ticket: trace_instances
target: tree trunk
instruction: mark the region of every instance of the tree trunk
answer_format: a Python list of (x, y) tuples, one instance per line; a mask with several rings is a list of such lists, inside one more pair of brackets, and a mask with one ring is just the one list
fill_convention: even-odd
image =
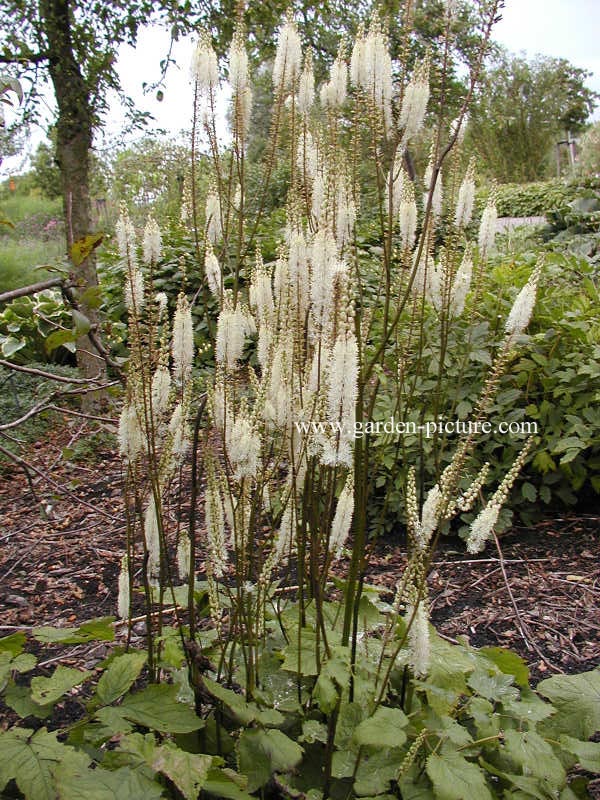
[[(91, 148), (93, 131), (93, 114), (90, 89), (83, 76), (73, 51), (71, 28), (73, 22), (69, 0), (40, 0), (40, 14), (47, 41), (50, 74), (53, 84), (58, 107), (56, 156), (62, 178), (64, 210), (68, 250), (70, 254), (73, 243), (91, 233), (91, 213), (89, 193), (89, 153)], [(93, 251), (80, 266), (73, 265), (72, 278), (77, 287), (77, 296), (81, 312), (89, 319), (92, 326), (97, 325), (98, 317), (96, 309), (88, 303), (90, 295), (84, 293), (90, 288), (98, 285), (95, 257)], [(102, 377), (106, 372), (106, 364), (87, 337), (83, 336), (77, 342), (77, 364), (84, 377)], [(98, 401), (98, 397), (83, 395), (85, 401), (88, 406)]]

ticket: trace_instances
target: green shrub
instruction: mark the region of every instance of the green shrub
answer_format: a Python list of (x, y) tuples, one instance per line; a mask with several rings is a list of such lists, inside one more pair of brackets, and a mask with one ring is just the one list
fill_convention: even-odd
[[(600, 321), (598, 317), (598, 290), (593, 278), (593, 267), (584, 259), (556, 254), (547, 256), (534, 315), (530, 328), (529, 347), (525, 347), (504, 377), (489, 413), (493, 422), (537, 424), (536, 444), (502, 515), (500, 529), (508, 527), (514, 511), (526, 523), (540, 516), (545, 510), (575, 506), (579, 497), (600, 492)], [(420, 425), (439, 419), (469, 421), (474, 410), (483, 382), (483, 365), (491, 363), (495, 345), (503, 334), (493, 328), (493, 319), (505, 318), (515, 293), (514, 287), (522, 285), (533, 268), (537, 255), (531, 252), (510, 261), (499, 260), (477, 310), (480, 321), (469, 334), (470, 319), (452, 321), (444, 366), (445, 389), (437, 385), (439, 348), (424, 346), (422, 374), (407, 374), (406, 382), (415, 382), (418, 392), (426, 399), (420, 412), (405, 420), (401, 402), (385, 393), (375, 409), (375, 419), (384, 422), (391, 418)], [(371, 530), (376, 532), (396, 530), (403, 521), (404, 495), (408, 465), (418, 463), (425, 485), (434, 484), (446, 463), (443, 456), (436, 458), (439, 449), (452, 451), (457, 437), (427, 436), (424, 431), (415, 435), (375, 437), (372, 476), (376, 497), (371, 509)], [(527, 437), (527, 428), (516, 436), (495, 434), (482, 442), (472, 473), (488, 460), (491, 464), (489, 481), (493, 486), (507, 472)], [(433, 311), (428, 317), (426, 341), (433, 341), (439, 322)], [(385, 386), (385, 373), (378, 376)], [(466, 488), (470, 476), (464, 478)], [(463, 523), (471, 518), (463, 515)]]
[[(522, 184), (502, 184), (498, 186), (497, 210), (500, 217), (520, 217), (543, 216), (552, 209), (562, 206), (572, 197), (572, 191), (568, 184), (560, 180), (551, 180), (551, 181)], [(480, 199), (479, 206), (483, 204)]]

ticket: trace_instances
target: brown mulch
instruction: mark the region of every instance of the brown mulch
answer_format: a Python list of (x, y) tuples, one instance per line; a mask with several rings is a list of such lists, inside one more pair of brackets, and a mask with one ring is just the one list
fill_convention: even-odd
[[(466, 635), (473, 646), (500, 645), (516, 650), (530, 665), (533, 682), (559, 672), (582, 672), (600, 665), (600, 516), (589, 514), (550, 518), (529, 528), (516, 528), (500, 540), (502, 562), (493, 543), (481, 554), (471, 558), (458, 538), (443, 539), (429, 575), (432, 620), (442, 635), (451, 639)], [(32, 473), (30, 484), (20, 466), (0, 464), (0, 637), (20, 628), (43, 625), (71, 626), (86, 619), (115, 613), (117, 575), (125, 540), (125, 524), (121, 495), (121, 463), (109, 448), (77, 461), (63, 457), (63, 449), (72, 439), (75, 426), (66, 418), (46, 439), (23, 454), (32, 465), (51, 476), (56, 486), (49, 485), (41, 476)], [(367, 581), (392, 593), (405, 562), (405, 548), (398, 538), (386, 537), (376, 542)]]

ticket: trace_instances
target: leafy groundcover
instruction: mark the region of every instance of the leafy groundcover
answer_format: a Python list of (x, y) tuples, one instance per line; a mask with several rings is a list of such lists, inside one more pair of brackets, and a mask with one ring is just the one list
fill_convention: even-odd
[[(74, 629), (39, 628), (0, 639), (0, 684), (6, 719), (15, 723), (0, 732), (0, 791), (3, 797), (24, 797), (30, 800), (114, 800), (215, 797), (242, 800), (251, 796), (314, 800), (325, 797), (424, 800), (587, 798), (590, 775), (600, 771), (600, 744), (589, 740), (600, 730), (600, 669), (573, 676), (552, 676), (530, 689), (527, 665), (517, 654), (495, 647), (477, 650), (465, 644), (451, 645), (430, 629), (431, 665), (427, 678), (414, 678), (406, 664), (402, 617), (389, 637), (389, 609), (372, 589), (364, 597), (355, 669), (351, 670), (351, 652), (339, 643), (339, 604), (326, 605), (329, 645), (318, 665), (314, 656), (317, 631), (309, 611), (300, 630), (294, 603), (276, 614), (260, 646), (258, 685), (249, 699), (233, 679), (225, 686), (218, 669), (224, 662), (215, 631), (205, 631), (190, 648), (174, 629), (164, 629), (162, 656), (163, 683), (149, 684), (145, 673), (146, 653), (115, 646), (111, 656), (94, 670), (86, 671), (60, 665), (51, 670), (39, 668), (32, 652), (42, 644), (69, 645), (115, 638), (111, 619), (94, 620)], [(240, 683), (244, 683), (243, 664), (231, 649), (226, 654)]]

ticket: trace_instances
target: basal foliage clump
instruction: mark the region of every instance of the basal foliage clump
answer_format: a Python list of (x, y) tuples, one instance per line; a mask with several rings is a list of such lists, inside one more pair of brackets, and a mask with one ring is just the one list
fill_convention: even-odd
[[(437, 460), (434, 485), (425, 483), (419, 457), (407, 465), (402, 512), (409, 544), (407, 566), (385, 600), (365, 582), (368, 559), (368, 509), (372, 496), (372, 442), (355, 436), (356, 424), (371, 420), (380, 396), (393, 397), (400, 417), (423, 416), (424, 394), (442, 397), (447, 353), (456, 319), (473, 319), (465, 335), (476, 336), (482, 280), (495, 239), (495, 191), (490, 193), (476, 237), (467, 234), (475, 191), (473, 165), (461, 167), (460, 144), (477, 67), (458, 120), (429, 107), (429, 58), (411, 70), (389, 58), (385, 23), (375, 12), (349, 48), (342, 45), (326, 83), (316, 91), (311, 53), (303, 50), (295, 19), (288, 13), (280, 28), (273, 70), (273, 120), (265, 156), (263, 197), (247, 196), (246, 157), (252, 98), (244, 29), (238, 24), (226, 65), (232, 90), (232, 143), (225, 151), (217, 138), (214, 111), (221, 76), (209, 35), (201, 34), (194, 61), (195, 93), (193, 159), (185, 206), (203, 276), (199, 286), (184, 275), (175, 304), (153, 284), (163, 245), (157, 224), (149, 219), (141, 240), (124, 208), (116, 229), (128, 316), (128, 378), (118, 437), (126, 475), (127, 544), (119, 579), (118, 614), (126, 621), (141, 594), (145, 613), (146, 651), (115, 655), (103, 671), (81, 719), (62, 739), (46, 730), (14, 728), (0, 737), (0, 749), (40, 765), (47, 797), (73, 797), (97, 778), (106, 790), (102, 797), (182, 796), (323, 798), (336, 797), (466, 798), (577, 797), (566, 772), (577, 760), (586, 767), (598, 762), (598, 746), (585, 742), (598, 726), (595, 712), (584, 721), (563, 713), (567, 695), (598, 693), (598, 674), (546, 681), (533, 693), (524, 663), (507, 651), (447, 644), (430, 625), (426, 575), (440, 532), (457, 514), (476, 511), (466, 542), (471, 552), (480, 552), (493, 535), (501, 508), (532, 443), (528, 441), (504, 475), (488, 489), (489, 465), (474, 468), (475, 431), (465, 434), (451, 455)], [(542, 270), (537, 264), (502, 321), (471, 415), (485, 420), (530, 319)], [(266, 262), (257, 237), (273, 172), (281, 158), (289, 164), (289, 187), (276, 260)], [(218, 305), (217, 325), (210, 332), (214, 369), (206, 395), (198, 397), (192, 372), (197, 354), (192, 308), (196, 302)], [(34, 678), (18, 713), (34, 713), (92, 675), (58, 668), (51, 678)], [(366, 264), (357, 247), (356, 226), (364, 208), (363, 181), (379, 222), (379, 251)], [(423, 130), (428, 112), (436, 121), (425, 175), (413, 183), (406, 170), (406, 149)], [(213, 167), (206, 193), (195, 191), (199, 134), (207, 140)], [(34, 667), (18, 641), (7, 640), (7, 675)], [(446, 59), (439, 67), (444, 79), (458, 4), (444, 4)], [(480, 4), (486, 43), (499, 3)], [(3, 775), (35, 798), (21, 770), (10, 765)], [(404, 35), (409, 38), (412, 3), (406, 3)], [(176, 622), (168, 628), (163, 612), (168, 604)], [(131, 690), (140, 675), (150, 683), (143, 689)]]

